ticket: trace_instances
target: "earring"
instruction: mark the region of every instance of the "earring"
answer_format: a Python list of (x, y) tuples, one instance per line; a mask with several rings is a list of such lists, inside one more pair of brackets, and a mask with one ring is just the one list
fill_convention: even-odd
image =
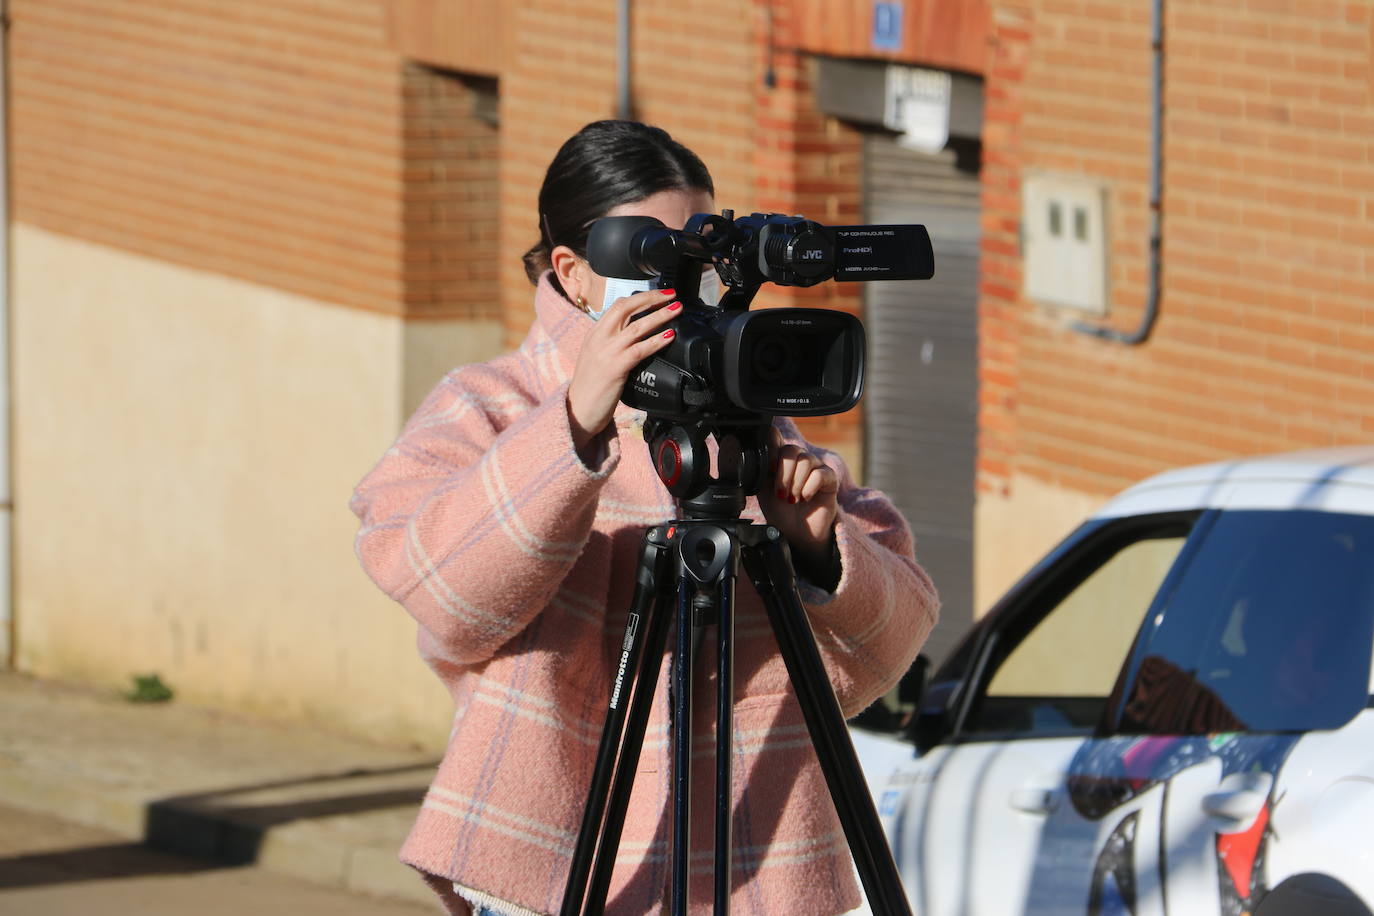
[(576, 304), (578, 308), (585, 312), (588, 311), (587, 302), (584, 296), (579, 295), (576, 300)]

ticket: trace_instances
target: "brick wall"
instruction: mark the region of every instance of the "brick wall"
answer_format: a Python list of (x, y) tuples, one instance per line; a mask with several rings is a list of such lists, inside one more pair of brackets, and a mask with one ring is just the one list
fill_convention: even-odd
[(500, 313), (498, 253), (499, 209), (498, 166), (500, 147), (496, 118), (497, 87), (494, 80), (482, 80), (410, 64), (404, 68), (404, 157), (402, 169), (404, 307), (408, 316), (422, 318), (477, 317), (497, 319)]
[[(113, 6), (90, 0), (17, 0), (11, 5), (15, 219), (76, 237), (306, 295), (325, 302), (417, 318), (505, 316), (508, 343), (518, 342), (530, 318), (530, 298), (519, 257), (538, 235), (535, 201), (543, 171), (561, 141), (589, 120), (615, 115), (615, 7), (589, 0), (528, 0), (505, 8), (510, 49), (499, 83), (500, 128), (476, 115), (492, 85), (404, 60), (388, 4), (367, 0), (250, 0), (226, 6), (202, 0), (134, 0)], [(809, 5), (786, 0), (746, 5), (704, 0), (686, 9), (667, 0), (647, 0), (633, 5), (635, 116), (663, 125), (699, 152), (714, 171), (720, 206), (801, 213), (832, 224), (860, 220), (859, 134), (814, 110), (808, 49), (818, 40)], [(859, 312), (860, 290), (828, 283), (810, 291), (766, 290), (763, 305), (818, 304)], [(809, 433), (828, 444), (858, 446), (860, 414), (810, 422)], [(917, 3), (910, 24), (932, 9)], [(982, 2), (962, 4), (981, 16)]]
[(1164, 467), (1243, 454), (1374, 439), (1374, 111), (1371, 107), (1371, 3), (1327, 0), (1167, 0), (1162, 297), (1153, 336), (1140, 348), (1110, 344), (1069, 330), (1074, 315), (1025, 300), (1018, 240), (1022, 178), (1033, 170), (1099, 179), (1108, 188), (1110, 325), (1128, 331), (1139, 324), (1147, 288), (1150, 71), (1149, 4), (1076, 0), (1000, 0), (993, 5), (992, 56), (986, 91), (980, 346), (981, 392), (979, 490), (1005, 496), (1016, 473), (1082, 493), (1105, 494)]
[(896, 49), (874, 49), (872, 40), (876, 4), (871, 0), (793, 0), (792, 5), (797, 21), (798, 48), (835, 57), (882, 58), (922, 64), (931, 67), (982, 74), (986, 64), (989, 0), (906, 0), (902, 3), (900, 41)]
[(406, 68), (388, 44), (383, 4), (368, 0), (243, 0), (232, 5), (191, 0), (131, 0), (117, 5), (89, 0), (16, 0), (10, 5), (12, 181), (15, 220), (164, 260), (234, 276), (334, 303), (388, 313), (461, 314), (492, 309), (494, 286), (474, 297), (467, 287), (482, 278), (476, 267), (436, 270), (433, 246), (459, 242), (458, 224), (494, 251), (495, 216), (488, 217), (495, 131), (461, 119), (467, 86), (418, 68)]

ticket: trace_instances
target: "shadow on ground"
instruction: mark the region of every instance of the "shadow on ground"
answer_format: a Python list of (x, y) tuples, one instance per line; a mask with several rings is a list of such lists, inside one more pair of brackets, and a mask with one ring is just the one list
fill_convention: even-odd
[[(288, 823), (358, 814), (392, 807), (418, 807), (437, 763), (385, 768), (363, 769), (170, 797), (150, 802), (146, 810), (142, 843), (130, 841), (0, 858), (0, 889), (162, 874), (173, 875), (255, 864), (268, 831)], [(402, 787), (368, 788), (356, 786), (361, 781), (403, 782)], [(412, 774), (414, 786), (404, 784)]]

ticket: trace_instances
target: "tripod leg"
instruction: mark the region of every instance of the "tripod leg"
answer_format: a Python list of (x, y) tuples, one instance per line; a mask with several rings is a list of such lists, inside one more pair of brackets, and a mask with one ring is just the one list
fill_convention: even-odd
[(676, 627), (676, 643), (671, 675), (673, 715), (671, 733), (673, 762), (672, 773), (673, 804), (671, 910), (672, 916), (687, 916), (691, 840), (690, 801), (692, 749), (693, 624), (692, 585), (683, 579), (679, 585)]
[[(636, 586), (627, 623), (625, 639), (599, 746), (591, 783), (560, 912), (561, 916), (578, 916), (582, 909), (594, 848), (602, 827), (612, 773), (634, 772), (656, 677), (657, 661), (663, 647), (667, 615), (663, 613), (661, 584), (669, 581), (666, 540), (658, 529), (651, 529), (645, 536), (636, 577)], [(631, 707), (631, 736), (638, 732), (634, 745), (634, 761), (616, 766), (617, 756), (624, 757), (621, 740), (625, 727), (627, 705)], [(645, 668), (649, 670), (643, 719), (637, 722), (635, 718), (645, 677)], [(628, 671), (635, 680), (634, 703), (627, 703), (629, 691), (623, 679)], [(619, 834), (619, 820), (612, 820), (615, 825), (617, 843)], [(592, 896), (604, 906), (605, 889), (600, 897)], [(643, 651), (646, 641), (651, 651)], [(659, 646), (659, 656), (652, 650)]]
[(733, 604), (734, 578), (732, 573), (720, 582), (717, 639), (717, 689), (714, 878), (714, 916), (728, 915), (731, 886), (732, 841), (731, 828), (733, 739), (733, 637), (734, 621)]
[(618, 760), (601, 838), (598, 844), (584, 916), (601, 916), (608, 894), (617, 852), (654, 696), (659, 665), (666, 646), (669, 625), (674, 618), (669, 606), (672, 596), (660, 591), (656, 610), (646, 638), (646, 649), (641, 657), (620, 756)]
[(822, 770), (868, 900), (876, 916), (910, 916), (911, 911), (858, 760), (795, 585), (795, 577), (785, 545), (773, 529), (767, 529), (774, 535), (742, 551), (745, 566), (765, 606), (790, 678), (794, 686)]

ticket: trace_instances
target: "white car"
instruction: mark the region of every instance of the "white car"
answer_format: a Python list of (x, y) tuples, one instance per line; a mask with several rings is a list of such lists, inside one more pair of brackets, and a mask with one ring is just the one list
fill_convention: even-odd
[(1374, 446), (1317, 451), (1211, 465), (1163, 473), (1123, 492), (1048, 555), (979, 622), (922, 691), (916, 715), (900, 736), (866, 737), (858, 743), (913, 910), (923, 916), (1121, 913), (1136, 916), (1366, 914), (1374, 903), (1374, 715), (1370, 663), (1374, 637)]

